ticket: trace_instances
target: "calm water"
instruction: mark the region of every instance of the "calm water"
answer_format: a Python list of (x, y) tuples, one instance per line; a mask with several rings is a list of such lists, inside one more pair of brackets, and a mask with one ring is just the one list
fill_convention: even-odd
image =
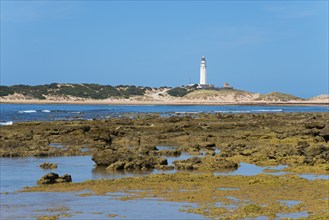
[[(46, 209), (67, 208), (68, 210), (63, 212), (73, 216), (67, 217), (63, 219), (104, 219), (110, 214), (119, 214), (114, 218), (121, 219), (125, 216), (128, 218), (136, 218), (136, 216), (143, 219), (157, 219), (161, 218), (170, 219), (204, 219), (204, 216), (181, 212), (178, 210), (188, 207), (197, 207), (198, 204), (189, 203), (169, 202), (162, 201), (158, 198), (149, 198), (126, 201), (116, 200), (122, 193), (113, 194), (113, 193), (102, 196), (92, 196), (84, 197), (78, 196), (84, 192), (56, 193), (17, 193), (17, 190), (22, 189), (26, 186), (32, 186), (36, 185), (36, 181), (43, 175), (52, 171), (62, 175), (66, 173), (71, 174), (74, 182), (81, 182), (86, 180), (106, 178), (109, 179), (161, 173), (166, 173), (183, 172), (174, 170), (167, 171), (155, 170), (139, 172), (110, 172), (103, 168), (96, 168), (90, 156), (77, 156), (75, 157), (64, 157), (42, 158), (29, 157), (25, 158), (1, 158), (0, 165), (0, 186), (1, 190), (0, 219), (32, 219), (38, 216), (61, 214), (63, 211), (50, 211)], [(279, 171), (285, 166), (271, 167), (261, 167), (251, 164), (241, 163), (238, 170), (229, 172), (216, 172), (215, 175), (256, 175), (264, 173), (264, 169), (276, 169), (280, 172), (268, 174), (281, 175), (286, 173)], [(45, 170), (40, 168), (39, 165), (44, 162), (50, 162), (58, 164), (58, 168), (54, 170)], [(183, 154), (179, 157), (169, 159), (171, 160), (186, 159), (193, 155)], [(313, 175), (306, 178), (313, 179), (317, 178), (326, 179), (329, 178), (324, 175)], [(151, 207), (152, 212), (148, 212)], [(298, 215), (296, 212), (296, 216), (303, 217)]]
[[(109, 171), (104, 168), (106, 167), (97, 167), (91, 159), (91, 156), (80, 156), (68, 157), (45, 157), (41, 158), (35, 157), (11, 158), (0, 158), (0, 184), (1, 192), (13, 192), (22, 189), (26, 186), (32, 186), (36, 185), (36, 181), (42, 176), (50, 172), (55, 172), (61, 175), (66, 173), (72, 175), (73, 182), (81, 182), (86, 180), (107, 178), (108, 179), (155, 174), (168, 173), (183, 172), (185, 171), (171, 170), (152, 170), (135, 172), (121, 171)], [(262, 167), (256, 165), (244, 163), (240, 163), (240, 167), (236, 171), (222, 172), (214, 172), (214, 175), (237, 175), (252, 176), (264, 173), (272, 175), (283, 175), (288, 173), (280, 171), (286, 167), (282, 165), (273, 167), (270, 166)], [(299, 174), (300, 177), (311, 180), (318, 179), (328, 179), (328, 175), (313, 175)], [(181, 160), (190, 158), (195, 156), (185, 153), (178, 157), (167, 157), (168, 161), (171, 163), (176, 160)], [(39, 167), (40, 164), (46, 162), (56, 163), (59, 167), (56, 169), (43, 169)], [(266, 169), (272, 169), (278, 171), (267, 173), (265, 172)]]
[(184, 113), (188, 112), (191, 113), (208, 112), (213, 113), (217, 112), (226, 113), (251, 113), (274, 112), (272, 113), (281, 112), (328, 112), (329, 110), (328, 106), (236, 106), (232, 105), (226, 106), (201, 106), (189, 105), (179, 106), (165, 105), (161, 106), (157, 105), (135, 106), (127, 105), (123, 106), (113, 105), (83, 105), (47, 104), (43, 105), (31, 104), (0, 104), (0, 120), (3, 125), (10, 122), (31, 121), (37, 120), (40, 121), (65, 120), (80, 119), (88, 120), (89, 119), (95, 119), (111, 117), (119, 117), (123, 114), (128, 113), (132, 114), (137, 113), (160, 113), (167, 114)]

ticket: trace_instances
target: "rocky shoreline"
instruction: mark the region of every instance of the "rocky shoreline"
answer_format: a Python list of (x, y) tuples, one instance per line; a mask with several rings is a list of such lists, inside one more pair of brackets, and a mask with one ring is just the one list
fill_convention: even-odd
[[(178, 211), (196, 214), (209, 218), (241, 219), (246, 218), (289, 218), (293, 216), (315, 219), (326, 219), (328, 215), (328, 180), (324, 179), (309, 180), (299, 177), (297, 173), (305, 173), (329, 175), (329, 132), (328, 121), (329, 113), (287, 113), (231, 114), (211, 113), (163, 115), (153, 113), (151, 114), (127, 114), (120, 118), (88, 121), (84, 120), (43, 122), (26, 122), (0, 127), (0, 157), (40, 157), (90, 155), (98, 168), (114, 173), (121, 170), (125, 172), (135, 172), (155, 169), (162, 170), (174, 169), (181, 171), (170, 174), (162, 174), (110, 179), (91, 180), (74, 183), (74, 173), (61, 176), (56, 173), (49, 173), (36, 180), (38, 186), (26, 187), (20, 192), (77, 192), (76, 199), (81, 200), (103, 196), (107, 197), (111, 193), (118, 192), (124, 195), (115, 199), (123, 201), (147, 198), (159, 198), (160, 201), (193, 203), (198, 206), (183, 207)], [(284, 174), (271, 174), (276, 170), (269, 170), (265, 173), (254, 175), (225, 175), (226, 171), (237, 170), (241, 162), (264, 166), (285, 165)], [(78, 214), (69, 207), (61, 208), (38, 219), (59, 218)], [(188, 159), (176, 160), (169, 164), (167, 158), (181, 155), (182, 154), (194, 155)], [(39, 165), (43, 169), (54, 169), (58, 165), (47, 162)], [(118, 212), (110, 215), (117, 216)], [(222, 175), (215, 174), (221, 171)]]
[[(202, 151), (207, 153), (205, 158), (178, 162), (174, 164), (177, 169), (203, 169), (210, 170), (226, 168), (231, 169), (237, 167), (236, 163), (245, 162), (260, 165), (274, 165), (285, 164), (292, 168), (302, 166), (309, 170), (324, 173), (329, 173), (329, 141), (328, 113), (280, 113), (242, 114), (222, 114), (218, 113), (212, 114), (191, 114), (187, 113), (163, 117), (158, 114), (148, 114), (126, 115), (125, 117), (102, 120), (82, 121), (27, 122), (17, 123), (11, 126), (0, 127), (1, 134), (0, 157), (11, 157), (34, 156), (38, 157), (53, 156), (63, 156), (92, 155), (95, 162), (98, 166), (106, 166), (110, 169), (172, 169), (167, 163), (163, 156), (174, 154), (178, 155), (184, 151), (198, 156)], [(176, 146), (175, 151), (159, 151), (155, 146)], [(214, 153), (216, 149), (222, 152), (218, 155)], [(220, 166), (224, 163), (228, 166)]]

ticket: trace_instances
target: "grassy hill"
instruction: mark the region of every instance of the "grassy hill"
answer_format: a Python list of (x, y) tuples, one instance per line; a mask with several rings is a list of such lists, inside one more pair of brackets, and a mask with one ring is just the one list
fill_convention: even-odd
[[(31, 99), (48, 100), (72, 98), (101, 100), (110, 98), (121, 99), (133, 98), (135, 100), (145, 100), (149, 101), (156, 100), (164, 100), (168, 99), (172, 100), (176, 99), (181, 100), (189, 100), (225, 102), (247, 102), (251, 101), (268, 102), (278, 102), (301, 101), (306, 100), (289, 94), (274, 92), (267, 94), (254, 93), (230, 88), (197, 89), (196, 86), (186, 86), (172, 88), (168, 87), (153, 88), (140, 86), (128, 85), (120, 85), (116, 86), (95, 84), (73, 84), (54, 83), (50, 84), (32, 86), (26, 85), (0, 86), (0, 97), (8, 100), (13, 99)], [(323, 101), (328, 101), (328, 95), (324, 95), (307, 100), (310, 101), (318, 100)]]
[(254, 93), (233, 89), (210, 89), (208, 90), (196, 90), (191, 92), (187, 94), (184, 98), (191, 99), (195, 99), (214, 100), (221, 100), (225, 101), (225, 100), (229, 101), (232, 100), (236, 101), (251, 100), (256, 97)]
[(50, 84), (33, 86), (25, 85), (4, 86), (0, 86), (0, 97), (16, 94), (20, 94), (26, 97), (30, 98), (41, 99), (45, 99), (49, 96), (69, 96), (82, 98), (95, 99), (104, 99), (113, 97), (128, 98), (132, 96), (143, 96), (146, 90), (153, 90), (149, 87), (132, 86), (128, 86), (122, 85), (116, 86), (93, 84), (63, 84), (54, 83)]
[(254, 100), (258, 101), (297, 101), (301, 101), (305, 99), (288, 94), (277, 92), (273, 92), (268, 94), (263, 94), (259, 96), (259, 97)]

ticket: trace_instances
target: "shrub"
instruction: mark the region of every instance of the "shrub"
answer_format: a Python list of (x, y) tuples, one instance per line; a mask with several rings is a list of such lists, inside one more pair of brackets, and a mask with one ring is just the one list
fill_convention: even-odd
[(168, 94), (175, 97), (182, 97), (189, 93), (189, 91), (185, 88), (180, 87), (176, 87), (176, 88), (171, 89), (167, 91)]

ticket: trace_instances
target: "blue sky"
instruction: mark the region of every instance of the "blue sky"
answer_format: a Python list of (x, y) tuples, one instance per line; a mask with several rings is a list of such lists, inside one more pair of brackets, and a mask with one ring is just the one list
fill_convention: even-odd
[(277, 91), (293, 94), (305, 98), (321, 94), (328, 94), (328, 1), (11, 1), (1, 0), (1, 85), (27, 84), (32, 85), (54, 83), (94, 83), (116, 85), (123, 84), (149, 86), (177, 86), (199, 82), (199, 67), (201, 56), (205, 55), (208, 63), (208, 83), (221, 86), (228, 81), (234, 88), (255, 92), (266, 93)]

